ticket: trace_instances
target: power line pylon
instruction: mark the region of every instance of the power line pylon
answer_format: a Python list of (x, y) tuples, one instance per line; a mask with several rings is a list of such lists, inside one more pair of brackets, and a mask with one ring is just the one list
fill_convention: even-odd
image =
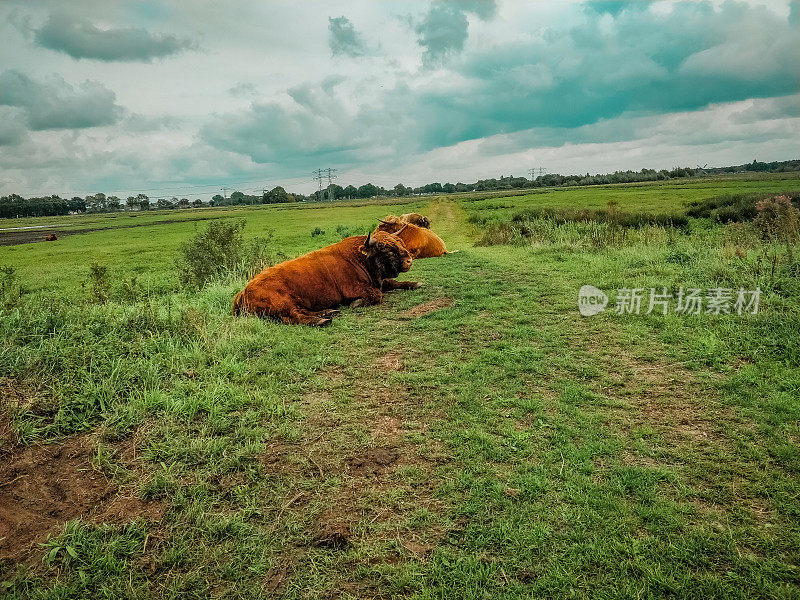
[(318, 201), (322, 201), (322, 188), (323, 174), (322, 176), (323, 169), (318, 169), (313, 171), (314, 175), (314, 179), (318, 181), (318, 193), (317, 197)]
[(331, 192), (332, 180), (338, 176), (331, 174), (338, 169), (326, 168), (327, 173), (328, 183), (327, 190), (328, 196), (328, 200), (332, 200), (331, 196)]

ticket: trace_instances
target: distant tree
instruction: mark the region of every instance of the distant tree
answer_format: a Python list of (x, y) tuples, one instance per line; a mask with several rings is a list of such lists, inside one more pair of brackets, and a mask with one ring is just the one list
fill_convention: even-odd
[(399, 197), (406, 196), (410, 195), (413, 191), (412, 189), (405, 186), (401, 183), (394, 186), (394, 195)]
[(350, 198), (354, 198), (358, 197), (358, 189), (351, 185), (347, 185), (342, 191), (343, 197)]
[(128, 208), (128, 210), (134, 210), (138, 207), (139, 203), (139, 202), (136, 197), (132, 196), (128, 196), (126, 200), (126, 204)]
[(111, 196), (107, 198), (107, 209), (111, 211), (117, 211), (121, 209), (122, 204), (120, 199), (116, 196)]
[(373, 183), (368, 183), (361, 186), (357, 189), (357, 198), (367, 198), (372, 197), (378, 195), (378, 189)]
[(189, 208), (190, 204), (188, 199), (184, 198), (183, 198), (176, 202), (177, 207), (183, 209)]
[(90, 212), (103, 212), (107, 210), (107, 200), (105, 194), (101, 193), (96, 194), (87, 196), (85, 200), (87, 208)]
[(333, 200), (343, 197), (344, 188), (336, 184), (331, 184), (328, 189), (328, 193), (326, 196), (328, 199)]
[(193, 207), (197, 208), (202, 206), (203, 204), (201, 200), (199, 199), (195, 199), (192, 203)]
[(456, 188), (454, 184), (450, 183), (445, 183), (442, 187), (442, 191), (446, 193), (452, 193), (456, 191)]
[(290, 201), (289, 197), (285, 189), (281, 186), (277, 186), (266, 194), (267, 202), (270, 203), (282, 203)]

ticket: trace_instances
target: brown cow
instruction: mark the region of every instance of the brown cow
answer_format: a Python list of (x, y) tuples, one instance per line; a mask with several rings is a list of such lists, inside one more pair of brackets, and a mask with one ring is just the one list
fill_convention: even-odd
[(443, 255), (449, 253), (442, 239), (429, 229), (416, 226), (412, 224), (381, 220), (381, 224), (378, 226), (377, 231), (392, 233), (400, 237), (413, 258), (421, 258), (438, 257)]
[(421, 284), (409, 281), (398, 282), (393, 278), (410, 268), (413, 258), (398, 237), (384, 232), (377, 232), (371, 235), (349, 237), (339, 242), (268, 268), (256, 275), (236, 297), (233, 306), (234, 316), (243, 312), (278, 318), (285, 323), (321, 326), (330, 325), (332, 316), (339, 314), (335, 307), (345, 304), (360, 306), (381, 303), (384, 292), (396, 289), (417, 289)]
[(44, 238), (45, 241), (57, 241), (58, 238), (57, 237), (54, 233), (51, 233)]
[(418, 213), (407, 213), (398, 217), (394, 215), (388, 215), (380, 220), (386, 222), (395, 222), (400, 224), (409, 223), (421, 227), (429, 229), (430, 227), (430, 219)]
[(418, 213), (409, 213), (401, 215), (400, 220), (406, 223), (409, 223), (423, 228), (430, 229), (430, 222), (429, 218)]

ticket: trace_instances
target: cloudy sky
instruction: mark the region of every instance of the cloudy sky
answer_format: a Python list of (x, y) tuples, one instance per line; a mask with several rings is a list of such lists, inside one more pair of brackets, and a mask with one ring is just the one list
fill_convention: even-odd
[(299, 2), (266, 0), (224, 3), (207, 1), (62, 1), (4, 0), (0, 5), (0, 193), (82, 195), (95, 192), (207, 198), (224, 186), (250, 192), (279, 185), (302, 193), (314, 190), (313, 169), (336, 167), (340, 184), (419, 185), (433, 181), (467, 181), (503, 175), (524, 176), (532, 166), (560, 173), (604, 172), (630, 168), (737, 164), (754, 160), (800, 159), (800, 2), (793, 0), (607, 2), (491, 0)]

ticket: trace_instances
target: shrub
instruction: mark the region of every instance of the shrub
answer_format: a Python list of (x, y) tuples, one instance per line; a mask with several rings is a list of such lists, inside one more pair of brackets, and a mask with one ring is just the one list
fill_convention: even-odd
[(108, 301), (110, 292), (110, 284), (108, 267), (94, 262), (89, 268), (89, 278), (88, 282), (89, 286), (90, 301), (99, 304), (104, 304)]
[(797, 243), (800, 236), (800, 218), (798, 209), (793, 206), (789, 197), (783, 195), (765, 199), (756, 203), (757, 214), (754, 220), (754, 224), (762, 239), (766, 241), (777, 241), (788, 245)]
[(311, 232), (311, 237), (315, 237), (320, 236), (325, 234), (325, 231), (321, 229), (321, 228), (317, 226)]
[[(765, 198), (764, 193), (758, 194), (748, 193), (750, 194), (727, 194), (692, 202), (687, 211), (688, 217), (703, 218), (709, 218), (714, 221), (724, 223), (749, 221), (757, 215), (756, 203)], [(800, 192), (794, 191), (781, 194), (787, 197), (796, 205), (800, 205)]]
[(243, 239), (244, 219), (231, 222), (221, 221), (209, 223), (205, 230), (200, 232), (180, 247), (180, 256), (177, 262), (180, 283), (183, 287), (200, 289), (212, 280), (231, 275), (237, 276), (250, 275), (266, 266), (271, 260), (267, 248), (271, 240), (271, 231), (268, 237), (258, 237), (245, 243)]
[(259, 236), (245, 242), (240, 263), (240, 267), (236, 274), (244, 275), (250, 278), (274, 262), (273, 256), (268, 249), (272, 241), (273, 234), (270, 230), (266, 236)]

